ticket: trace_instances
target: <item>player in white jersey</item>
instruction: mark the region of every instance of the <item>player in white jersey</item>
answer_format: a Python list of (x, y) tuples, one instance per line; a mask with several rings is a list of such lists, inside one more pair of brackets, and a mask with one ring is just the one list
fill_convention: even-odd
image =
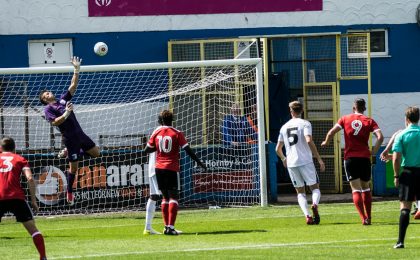
[[(277, 154), (283, 162), (284, 167), (287, 167), (291, 179), (297, 193), (298, 202), (306, 218), (307, 225), (315, 224), (319, 224), (320, 218), (318, 211), (318, 206), (321, 194), (319, 188), (319, 180), (313, 160), (313, 155), (318, 161), (322, 173), (325, 169), (325, 165), (319, 154), (315, 145), (312, 139), (312, 127), (310, 122), (300, 118), (303, 110), (302, 104), (297, 101), (289, 103), (290, 111), (292, 118), (285, 124), (281, 128), (276, 149)], [(313, 218), (309, 212), (305, 189), (305, 184), (312, 190), (312, 204)], [(286, 149), (286, 156), (283, 152), (283, 145)]]

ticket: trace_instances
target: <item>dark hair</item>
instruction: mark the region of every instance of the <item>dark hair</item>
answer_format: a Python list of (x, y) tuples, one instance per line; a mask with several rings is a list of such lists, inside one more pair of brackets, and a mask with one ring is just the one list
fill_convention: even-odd
[(364, 112), (366, 109), (366, 103), (364, 99), (362, 98), (356, 98), (354, 101), (354, 106), (358, 112)]
[(1, 141), (1, 145), (2, 151), (7, 152), (11, 152), (15, 150), (15, 142), (13, 138), (9, 137), (4, 137)]
[(289, 103), (289, 107), (293, 112), (297, 114), (301, 114), (303, 110), (303, 105), (298, 101), (294, 101)]
[(408, 107), (406, 110), (405, 115), (408, 120), (412, 123), (418, 123), (419, 119), (419, 108), (417, 107)]
[(158, 119), (159, 124), (167, 126), (171, 126), (172, 125), (173, 117), (173, 113), (171, 111), (167, 110), (164, 110), (159, 114)]
[(44, 101), (42, 97), (44, 93), (48, 92), (50, 91), (45, 89), (43, 90), (39, 93), (39, 100), (43, 105), (47, 105), (48, 103)]

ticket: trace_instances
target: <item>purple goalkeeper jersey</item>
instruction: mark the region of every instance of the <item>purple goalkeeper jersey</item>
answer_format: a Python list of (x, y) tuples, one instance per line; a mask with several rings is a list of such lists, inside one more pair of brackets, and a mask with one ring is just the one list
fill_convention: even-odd
[[(67, 102), (72, 99), (72, 94), (68, 91), (62, 95), (58, 101), (52, 104), (49, 104), (45, 106), (44, 110), (46, 118), (49, 122), (53, 122), (56, 118), (64, 114)], [(63, 137), (67, 139), (76, 137), (84, 133), (76, 118), (74, 113), (72, 111), (68, 118), (61, 124), (58, 127)]]

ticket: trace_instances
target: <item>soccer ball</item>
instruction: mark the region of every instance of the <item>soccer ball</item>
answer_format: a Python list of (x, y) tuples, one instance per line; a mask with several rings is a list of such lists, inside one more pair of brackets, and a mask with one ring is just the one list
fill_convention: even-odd
[(94, 47), (94, 52), (99, 56), (103, 56), (107, 54), (108, 50), (108, 46), (103, 42), (97, 42)]

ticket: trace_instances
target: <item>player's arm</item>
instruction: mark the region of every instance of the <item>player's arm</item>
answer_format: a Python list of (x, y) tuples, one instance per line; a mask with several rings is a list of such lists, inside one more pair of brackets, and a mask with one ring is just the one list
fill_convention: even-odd
[(68, 89), (68, 90), (72, 96), (73, 96), (76, 91), (78, 85), (79, 77), (80, 66), (82, 61), (83, 60), (78, 57), (74, 56), (73, 58), (72, 56), (71, 62), (74, 67), (74, 73), (72, 78), (71, 83)]
[(377, 130), (373, 132), (376, 137), (376, 141), (372, 149), (371, 156), (372, 154), (373, 161), (374, 163), (376, 159), (376, 155), (378, 151), (379, 150), (384, 138), (382, 133), (380, 129)]
[(277, 154), (280, 158), (283, 163), (284, 167), (287, 167), (287, 163), (286, 161), (287, 157), (284, 154), (282, 149), (284, 145), (284, 142), (282, 141), (278, 141), (277, 145), (276, 146), (276, 152)]
[(402, 156), (400, 152), (395, 152), (394, 150), (393, 155), (392, 161), (393, 165), (394, 177), (394, 181), (395, 187), (398, 187), (399, 185), (399, 176), (401, 165), (401, 160)]
[(65, 111), (61, 116), (57, 117), (51, 122), (53, 126), (58, 126), (62, 124), (70, 115), (73, 110), (73, 104), (71, 102), (67, 102)]
[(146, 153), (152, 153), (156, 151), (156, 147), (150, 147), (147, 145), (143, 151)]
[(397, 134), (401, 132), (401, 130), (399, 130), (393, 134), (388, 143), (383, 151), (380, 155), (380, 159), (383, 161), (388, 162), (386, 161), (392, 160), (392, 153), (390, 156), (389, 152), (390, 152), (394, 142), (395, 138), (397, 135)]
[(32, 207), (35, 212), (37, 212), (39, 209), (37, 204), (35, 195), (36, 193), (36, 185), (31, 171), (30, 168), (24, 168), (23, 171), (28, 182), (29, 189), (31, 200)]
[(197, 162), (197, 164), (205, 170), (207, 170), (207, 168), (201, 161), (197, 156), (193, 150), (191, 149), (189, 145), (187, 145), (183, 148), (186, 152), (191, 158), (192, 159), (196, 162)]
[(336, 124), (333, 128), (330, 129), (326, 136), (324, 141), (321, 144), (322, 147), (327, 146), (328, 146), (331, 140), (337, 132), (338, 133), (341, 129), (340, 125)]
[(306, 135), (305, 137), (306, 141), (308, 144), (314, 157), (316, 158), (320, 166), (320, 171), (323, 172), (325, 171), (325, 165), (316, 147), (315, 143), (314, 143), (311, 135)]

